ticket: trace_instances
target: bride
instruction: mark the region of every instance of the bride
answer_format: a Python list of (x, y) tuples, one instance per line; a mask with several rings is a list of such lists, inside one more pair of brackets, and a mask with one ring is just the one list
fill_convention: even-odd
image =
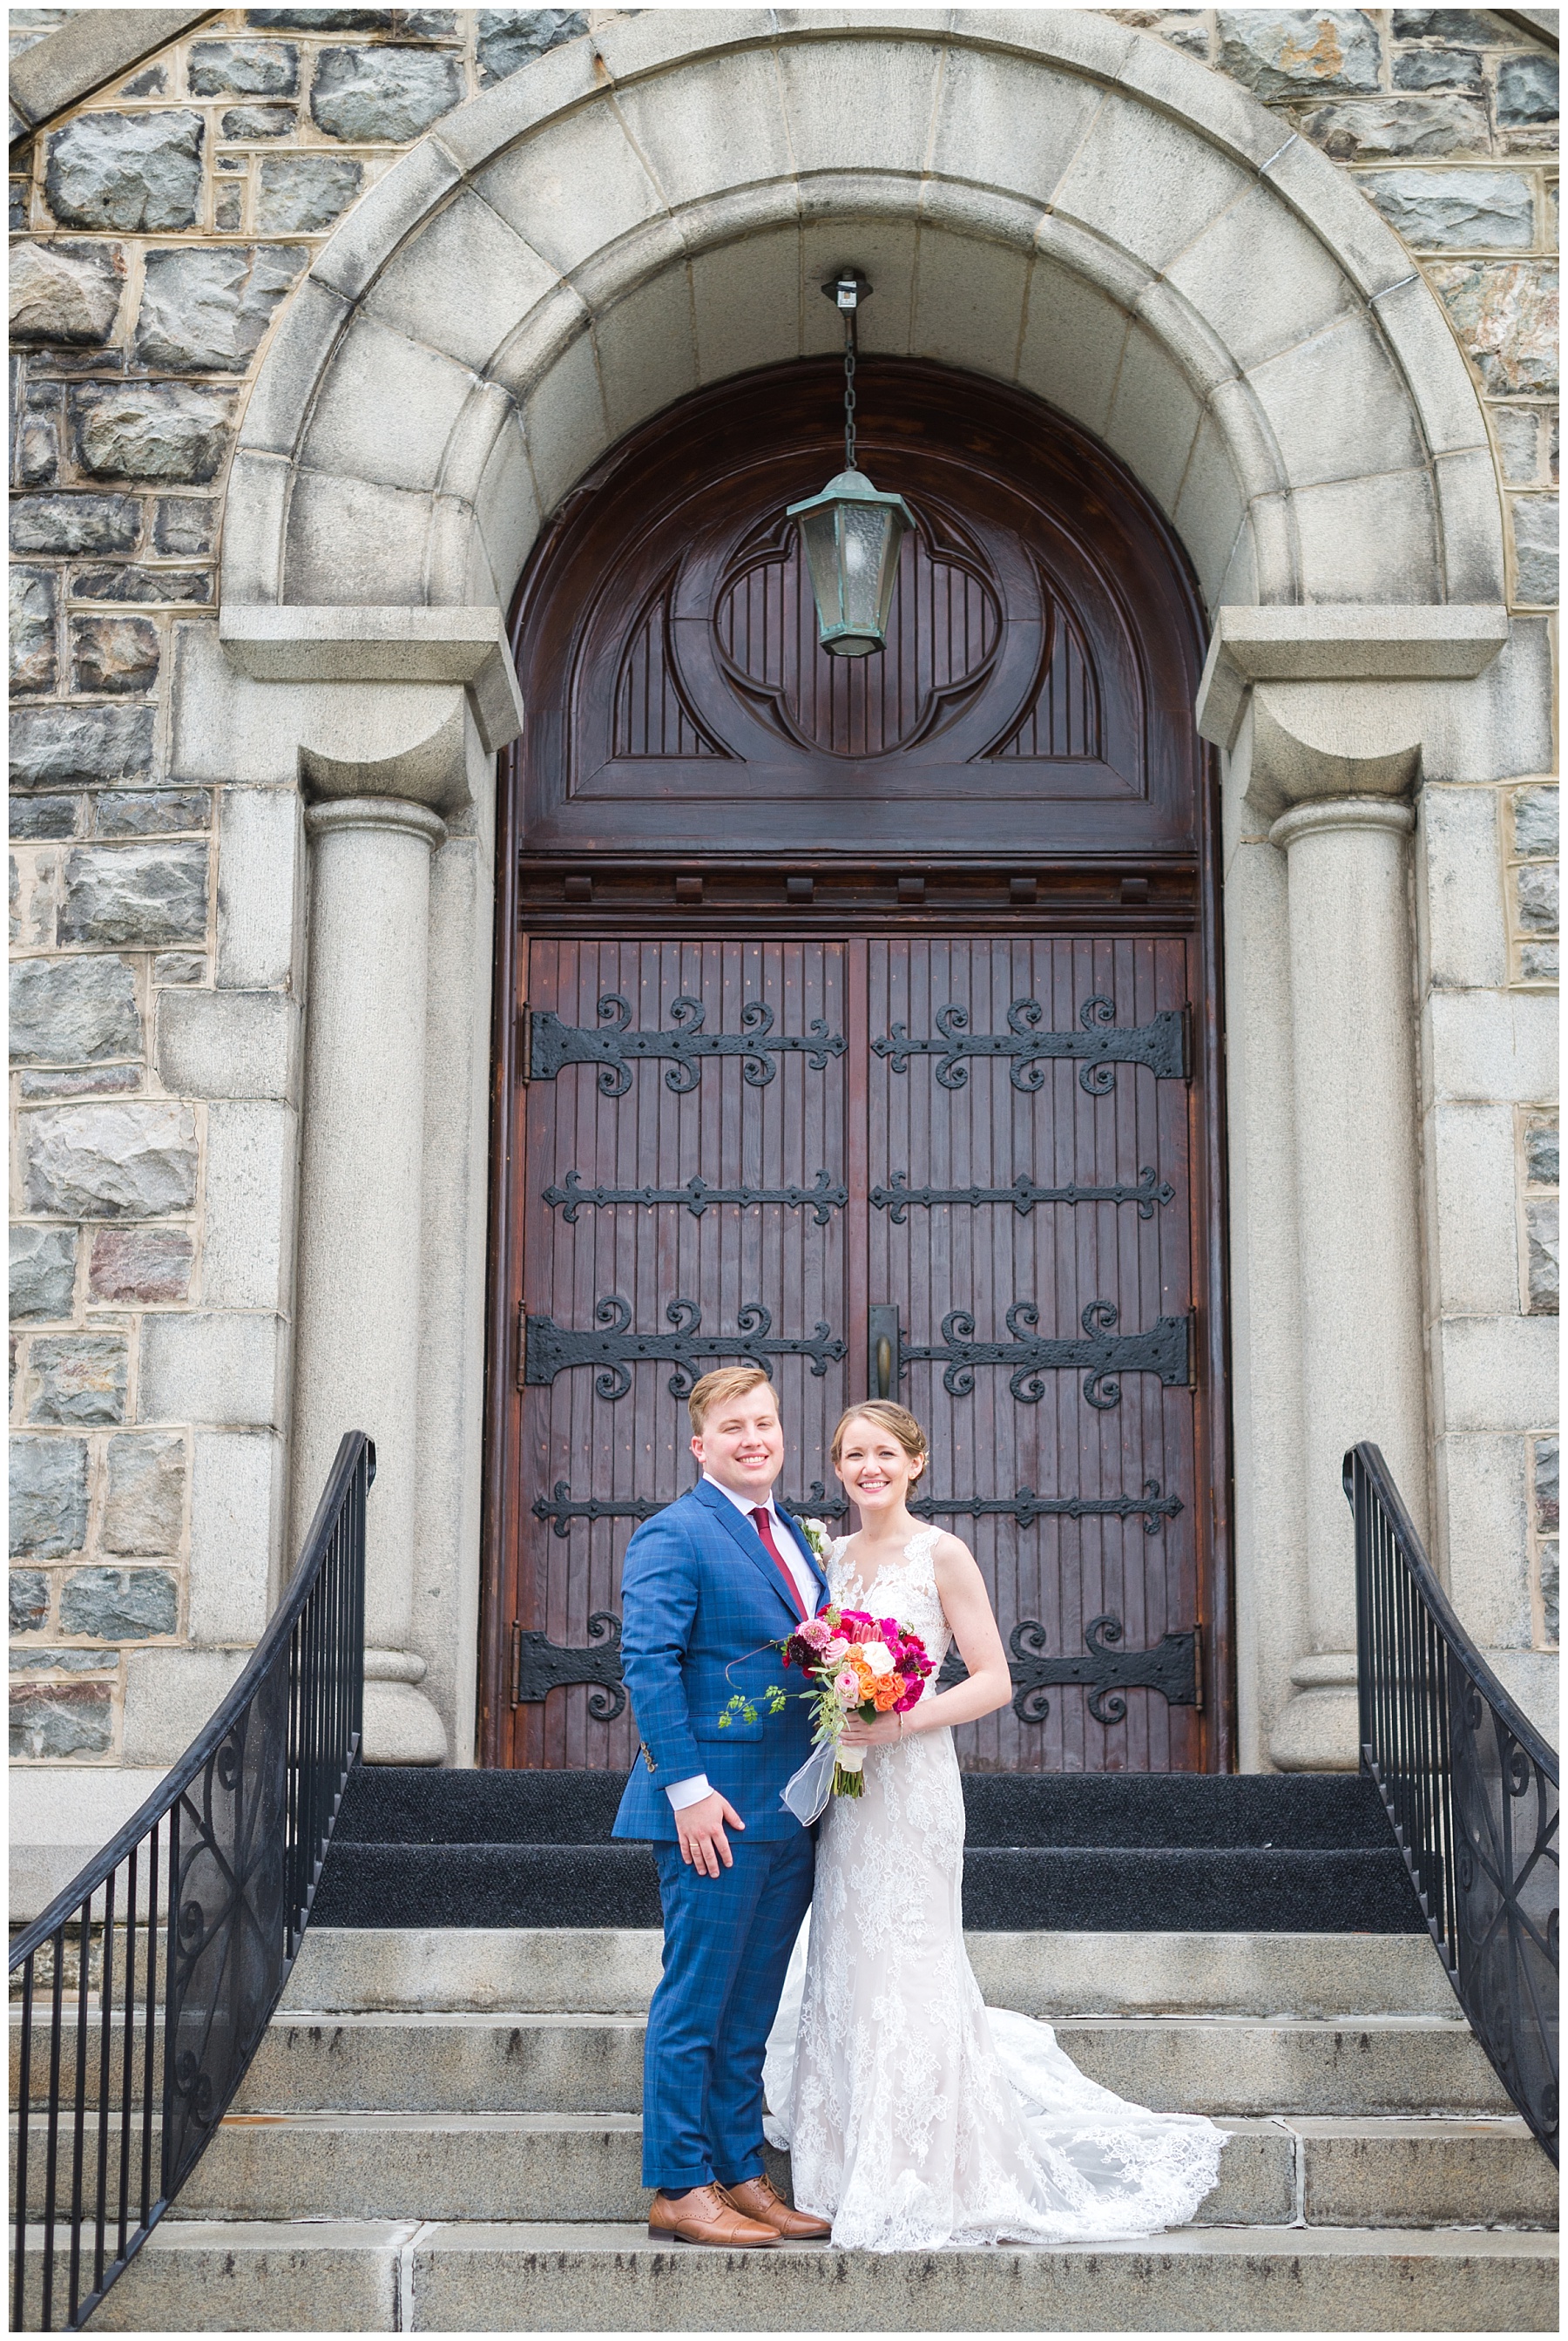
[[(890, 2251), (1015, 2240), (1050, 2243), (1140, 2236), (1187, 2223), (1216, 2181), (1224, 2135), (1201, 2117), (1151, 2113), (1123, 2101), (1078, 2073), (1045, 2023), (984, 2005), (963, 1944), (961, 1900), (965, 1812), (951, 1728), (1000, 1708), (1012, 1690), (1000, 1638), (977, 1561), (959, 1539), (914, 1519), (906, 1501), (928, 1457), (924, 1432), (904, 1408), (878, 1400), (850, 1410), (836, 1430), (831, 1460), (863, 1523), (858, 1534), (834, 1542), (828, 1569), (834, 1603), (891, 1617), (923, 1639), (934, 1672), (913, 1709), (846, 1726), (845, 1743), (867, 1748), (861, 1797), (831, 1798), (818, 1839), (813, 1901), (769, 2043), (765, 2074), (769, 2137), (791, 2150), (795, 2205), (831, 2219), (835, 2246)], [(968, 1681), (938, 1693), (934, 1677), (954, 1639), (968, 1668)]]

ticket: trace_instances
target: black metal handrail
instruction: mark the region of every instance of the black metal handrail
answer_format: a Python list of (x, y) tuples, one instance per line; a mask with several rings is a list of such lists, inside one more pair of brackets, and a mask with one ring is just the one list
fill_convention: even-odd
[(1355, 1521), (1361, 1763), (1377, 1786), (1439, 1953), (1465, 2015), (1510, 2096), (1554, 2163), (1558, 2157), (1558, 1760), (1493, 1672), (1457, 1619), (1424, 1554), (1379, 1449), (1363, 1442), (1345, 1457), (1344, 1483)]
[(343, 1437), (294, 1575), (260, 1644), (213, 1717), (154, 1794), (15, 1942), (9, 1968), (21, 1976), (14, 2204), (13, 2329), (54, 2330), (62, 2290), (66, 2330), (82, 2326), (174, 2199), (228, 2108), (266, 2029), (300, 1945), (362, 1726), (365, 1506), (376, 1463), (372, 1442), (356, 1431)]

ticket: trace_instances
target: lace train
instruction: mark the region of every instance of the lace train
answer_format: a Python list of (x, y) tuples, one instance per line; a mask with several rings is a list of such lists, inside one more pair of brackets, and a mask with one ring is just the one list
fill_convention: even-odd
[[(1077, 2072), (1047, 2024), (984, 2004), (963, 1944), (961, 1912), (964, 1817), (961, 1784), (950, 1732), (939, 1729), (869, 1755), (862, 1798), (831, 1801), (819, 1838), (813, 1908), (798, 1942), (768, 2047), (764, 2077), (769, 2140), (790, 2147), (796, 2203), (833, 2221), (834, 2243), (845, 2247), (902, 2250), (1014, 2240), (1054, 2243), (1134, 2237), (1187, 2224), (1216, 2182), (1225, 2135), (1201, 2117), (1150, 2112), (1122, 2100)], [(864, 1591), (843, 1567), (843, 1541), (834, 1548), (830, 1572), (834, 1599), (892, 1616), (922, 1636), (938, 1667), (950, 1639), (930, 1563), (936, 1531), (912, 1539), (902, 1566), (884, 1569)]]

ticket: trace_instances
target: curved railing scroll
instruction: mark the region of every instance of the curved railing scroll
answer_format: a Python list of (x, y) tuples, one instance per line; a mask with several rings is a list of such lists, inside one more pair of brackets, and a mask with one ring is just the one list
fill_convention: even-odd
[(1460, 1624), (1429, 1563), (1378, 1448), (1363, 1442), (1345, 1456), (1344, 1483), (1355, 1521), (1361, 1762), (1379, 1789), (1435, 1943), (1464, 2014), (1514, 2103), (1553, 2162), (1558, 2159), (1558, 1759), (1494, 1675)]
[(15, 1942), (11, 1953), (17, 2137), (13, 2188), (12, 2330), (81, 2327), (169, 2207), (228, 2109), (272, 2017), (303, 1935), (348, 1775), (359, 1753), (362, 1715), (365, 1502), (376, 1467), (373, 1444), (360, 1431), (343, 1437), (296, 1570), (263, 1637), (223, 1701), (152, 1797)]

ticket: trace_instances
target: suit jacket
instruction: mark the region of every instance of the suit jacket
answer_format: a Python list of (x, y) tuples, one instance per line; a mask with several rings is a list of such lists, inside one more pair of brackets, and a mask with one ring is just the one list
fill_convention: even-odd
[[(750, 1839), (787, 1837), (801, 1826), (780, 1800), (780, 1790), (810, 1752), (810, 1718), (799, 1670), (785, 1670), (776, 1644), (799, 1622), (776, 1565), (753, 1527), (721, 1491), (705, 1482), (640, 1527), (629, 1544), (622, 1574), (622, 1667), (642, 1744), (614, 1823), (614, 1837), (673, 1841), (678, 1835), (666, 1788), (702, 1772), (741, 1816)], [(771, 1683), (791, 1694), (781, 1715), (769, 1716), (761, 1706), (753, 1725), (736, 1718), (721, 1729), (718, 1718), (738, 1691), (758, 1702)], [(779, 1518), (801, 1548), (819, 1591), (817, 1608), (827, 1600), (827, 1583), (798, 1524), (779, 1507)]]

